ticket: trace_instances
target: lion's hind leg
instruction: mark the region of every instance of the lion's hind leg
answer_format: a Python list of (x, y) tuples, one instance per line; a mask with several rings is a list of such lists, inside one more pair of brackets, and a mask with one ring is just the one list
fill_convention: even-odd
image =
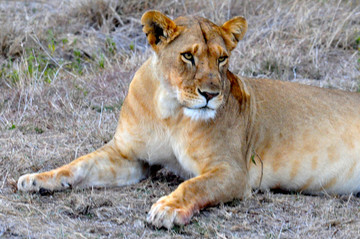
[(147, 166), (141, 161), (134, 159), (130, 159), (121, 153), (112, 141), (106, 145), (94, 152), (79, 158), (66, 165), (47, 172), (28, 174), (21, 176), (18, 181), (18, 189), (21, 191), (34, 191), (32, 192), (56, 191), (74, 187), (83, 188), (95, 186), (97, 187), (112, 186), (118, 186), (135, 183), (146, 177), (147, 173)]

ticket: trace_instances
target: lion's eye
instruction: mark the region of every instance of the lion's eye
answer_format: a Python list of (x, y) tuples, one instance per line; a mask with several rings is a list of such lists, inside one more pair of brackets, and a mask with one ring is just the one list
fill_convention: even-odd
[(184, 53), (181, 54), (185, 60), (189, 61), (193, 64), (195, 64), (194, 58), (192, 54), (188, 52)]
[(218, 63), (220, 64), (224, 62), (225, 62), (225, 61), (227, 58), (227, 56), (222, 56), (218, 58)]
[(187, 60), (191, 60), (193, 57), (194, 56), (190, 53), (184, 53), (183, 55)]

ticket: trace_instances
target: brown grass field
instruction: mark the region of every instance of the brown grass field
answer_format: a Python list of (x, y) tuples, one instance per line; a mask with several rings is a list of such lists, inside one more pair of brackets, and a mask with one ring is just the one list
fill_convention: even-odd
[(46, 196), (16, 192), (16, 181), (21, 174), (48, 170), (69, 162), (79, 156), (95, 150), (111, 139), (116, 127), (118, 115), (130, 81), (135, 72), (151, 53), (140, 25), (140, 17), (147, 9), (157, 9), (173, 17), (188, 14), (204, 16), (219, 24), (236, 15), (243, 15), (248, 19), (249, 31), (232, 54), (230, 69), (235, 73), (253, 77), (264, 77), (350, 91), (360, 91), (360, 0), (333, 1), (329, 0), (268, 1), (264, 0), (243, 1), (237, 0), (195, 0), (81, 0), (77, 1), (63, 0), (1, 0), (0, 5), (0, 238), (347, 238), (360, 238), (360, 199), (354, 195), (333, 196), (327, 195), (313, 196), (294, 193), (256, 192), (251, 199), (244, 201), (239, 200), (205, 209), (195, 216), (189, 225), (168, 230), (154, 228), (145, 222), (146, 215), (153, 203), (176, 188), (182, 180), (164, 169), (136, 185), (116, 188), (78, 190), (59, 192)]

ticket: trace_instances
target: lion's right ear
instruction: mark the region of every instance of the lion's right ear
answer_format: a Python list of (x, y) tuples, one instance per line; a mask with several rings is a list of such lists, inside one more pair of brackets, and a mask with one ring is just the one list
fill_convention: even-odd
[(174, 39), (179, 35), (179, 29), (177, 25), (169, 18), (160, 12), (152, 10), (153, 11), (148, 11), (144, 13), (141, 19), (141, 23), (143, 26), (143, 31), (146, 35), (149, 43), (157, 53), (159, 49), (165, 43), (168, 43)]
[(222, 25), (222, 29), (225, 31), (226, 35), (224, 38), (226, 45), (229, 50), (233, 50), (236, 46), (239, 40), (241, 40), (244, 36), (247, 30), (247, 23), (246, 19), (240, 16), (237, 16), (226, 22)]

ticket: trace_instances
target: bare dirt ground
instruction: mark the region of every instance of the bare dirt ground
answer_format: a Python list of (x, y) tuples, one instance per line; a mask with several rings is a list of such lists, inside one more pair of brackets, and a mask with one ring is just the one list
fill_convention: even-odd
[(158, 9), (172, 17), (187, 14), (204, 16), (219, 24), (236, 15), (245, 15), (249, 24), (248, 32), (232, 55), (230, 67), (234, 73), (255, 77), (264, 77), (350, 91), (359, 91), (360, 77), (359, 47), (360, 37), (360, 4), (359, 0), (337, 1), (273, 1), (259, 0), (249, 1), (131, 0), (127, 1), (99, 0), (88, 1), (52, 0), (8, 1), (0, 1), (0, 238), (333, 238), (358, 238), (360, 234), (360, 199), (352, 195), (336, 196), (312, 196), (295, 193), (257, 192), (247, 201), (236, 201), (205, 209), (195, 216), (189, 225), (171, 230), (156, 229), (146, 223), (145, 218), (152, 204), (160, 197), (169, 193), (177, 187), (181, 179), (164, 170), (138, 184), (119, 188), (93, 189), (59, 192), (46, 196), (16, 192), (15, 184), (20, 175), (32, 172), (45, 171), (69, 162), (75, 158), (94, 150), (110, 140), (115, 130), (119, 111), (127, 91), (127, 87), (135, 71), (151, 53), (141, 29), (140, 18), (143, 12), (149, 9)]

